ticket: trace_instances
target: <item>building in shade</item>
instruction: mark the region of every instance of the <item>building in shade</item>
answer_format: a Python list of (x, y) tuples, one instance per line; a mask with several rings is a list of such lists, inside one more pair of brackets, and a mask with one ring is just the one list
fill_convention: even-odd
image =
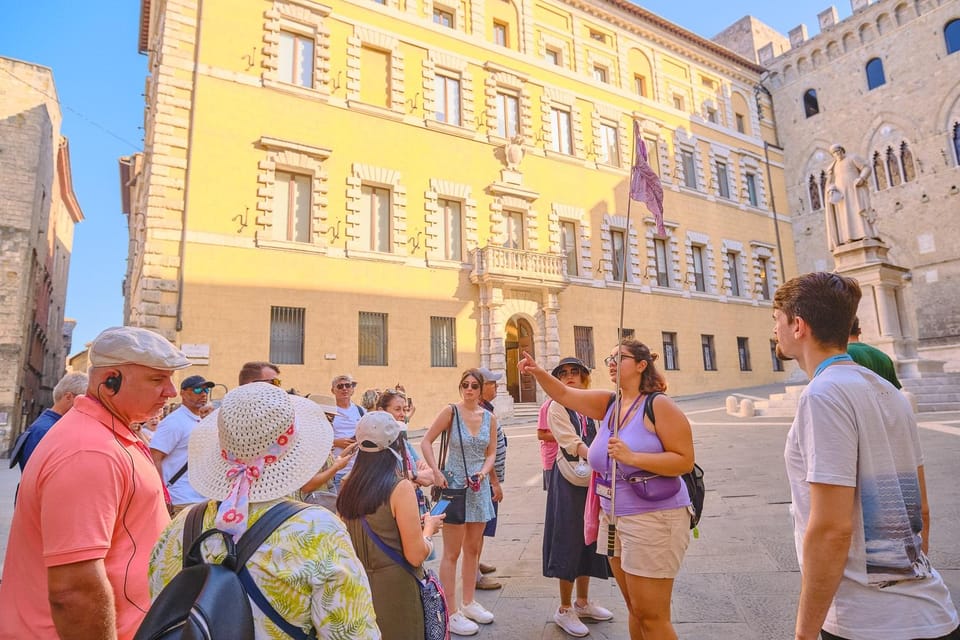
[(84, 217), (73, 191), (68, 140), (61, 135), (61, 114), (51, 69), (34, 64), (0, 56), (0, 206), (0, 301), (0, 413), (0, 450), (6, 450), (18, 434), (36, 418), (43, 409), (52, 405), (52, 389), (64, 374), (73, 324), (63, 318), (74, 228)]
[[(818, 14), (819, 33), (811, 38), (803, 24), (789, 32), (790, 48), (783, 53), (779, 39), (747, 41), (745, 28), (726, 30), (742, 37), (721, 42), (747, 56), (750, 45), (756, 46), (759, 62), (769, 68), (762, 83), (772, 93), (779, 134), (786, 151), (785, 170), (786, 190), (800, 272), (834, 269), (834, 259), (827, 246), (824, 208), (830, 204), (825, 190), (832, 143), (841, 143), (848, 155), (861, 156), (870, 167), (870, 203), (875, 212), (880, 237), (890, 246), (890, 261), (909, 270), (900, 317), (903, 333), (915, 339), (921, 357), (945, 362), (948, 371), (960, 371), (960, 227), (960, 3), (922, 0), (916, 2), (851, 0), (852, 15), (840, 21), (833, 7)], [(895, 326), (878, 326), (862, 316), (864, 341), (892, 350), (889, 338), (898, 332)]]
[[(501, 372), (498, 406), (537, 401), (534, 380), (518, 378), (516, 362), (525, 349), (549, 367), (570, 354), (597, 368), (617, 340), (622, 285), (626, 290), (624, 326), (658, 352), (674, 393), (693, 393), (783, 380), (782, 367), (771, 358), (771, 297), (779, 281), (796, 273), (792, 229), (786, 210), (782, 153), (764, 146), (776, 140), (771, 102), (753, 97), (762, 67), (624, 0), (442, 3), (419, 0), (236, 3), (229, 0), (143, 2), (139, 49), (148, 56), (144, 153), (120, 159), (130, 237), (125, 319), (155, 329), (181, 345), (208, 379), (232, 380), (245, 360), (278, 362), (285, 385), (323, 395), (335, 373), (352, 372), (362, 389), (403, 383), (420, 408), (416, 418), (426, 422), (455, 395), (459, 371), (479, 364)], [(664, 185), (665, 235), (643, 205), (628, 203), (634, 120)]]

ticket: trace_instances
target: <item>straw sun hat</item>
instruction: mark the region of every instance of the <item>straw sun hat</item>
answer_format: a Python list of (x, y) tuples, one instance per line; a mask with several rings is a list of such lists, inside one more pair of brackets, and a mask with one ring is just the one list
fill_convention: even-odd
[[(224, 501), (230, 493), (234, 481), (227, 475), (236, 465), (228, 461), (223, 453), (247, 463), (269, 455), (259, 474), (250, 484), (249, 502), (262, 502), (284, 497), (296, 491), (321, 469), (331, 450), (334, 436), (332, 428), (320, 406), (311, 400), (290, 395), (280, 388), (265, 382), (254, 382), (235, 388), (224, 396), (220, 407), (200, 422), (190, 437), (188, 451), (190, 483), (199, 493), (211, 499)], [(271, 450), (280, 454), (272, 459)]]

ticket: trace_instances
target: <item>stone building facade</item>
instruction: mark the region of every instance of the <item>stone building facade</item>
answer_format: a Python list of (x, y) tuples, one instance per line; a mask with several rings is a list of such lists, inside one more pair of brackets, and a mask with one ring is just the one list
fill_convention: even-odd
[(52, 402), (52, 388), (64, 373), (72, 325), (64, 322), (64, 304), (75, 225), (84, 219), (72, 188), (68, 140), (60, 134), (61, 116), (52, 74), (49, 68), (0, 56), (0, 175), (0, 285), (0, 452), (10, 446), (13, 438)]
[[(848, 154), (861, 156), (871, 167), (871, 205), (876, 213), (880, 236), (891, 247), (891, 261), (910, 270), (905, 290), (906, 328), (917, 339), (921, 357), (947, 362), (947, 370), (960, 371), (960, 104), (960, 3), (956, 0), (878, 0), (852, 0), (852, 15), (840, 22), (833, 6), (817, 15), (821, 33), (809, 39), (804, 26), (790, 30), (791, 49), (775, 58), (761, 48), (757, 59), (769, 69), (763, 81), (772, 94), (779, 133), (786, 152), (785, 174), (800, 271), (832, 269), (834, 264), (825, 239), (826, 172), (832, 160), (828, 147), (840, 142)], [(882, 338), (883, 328), (863, 326), (866, 340)]]
[[(443, 403), (456, 397), (459, 371), (479, 364), (504, 373), (497, 403), (534, 402), (538, 392), (531, 379), (519, 379), (515, 362), (526, 349), (548, 366), (573, 353), (597, 368), (596, 385), (608, 386), (603, 359), (617, 340), (621, 287), (626, 291), (625, 326), (659, 353), (673, 392), (690, 393), (783, 380), (784, 374), (770, 356), (770, 300), (777, 283), (796, 272), (790, 220), (771, 211), (774, 201), (785, 202), (781, 153), (764, 154), (764, 141), (775, 141), (771, 102), (762, 96), (760, 117), (753, 96), (762, 68), (625, 0), (509, 0), (444, 3), (430, 0), (233, 2), (229, 0), (154, 0), (144, 4), (139, 49), (148, 55), (144, 153), (120, 159), (130, 239), (124, 320), (159, 331), (182, 346), (198, 365), (190, 371), (232, 386), (244, 360), (278, 361), (285, 385), (324, 395), (334, 374), (351, 371), (363, 388), (404, 383), (420, 407), (417, 420), (429, 421)], [(635, 121), (665, 186), (666, 233), (661, 237), (644, 205), (627, 203)]]

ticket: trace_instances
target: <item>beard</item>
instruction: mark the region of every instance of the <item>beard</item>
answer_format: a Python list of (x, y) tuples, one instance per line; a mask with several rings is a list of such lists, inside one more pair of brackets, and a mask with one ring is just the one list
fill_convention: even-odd
[(795, 359), (788, 355), (783, 352), (778, 341), (775, 348), (775, 354), (778, 359), (782, 361), (790, 361)]

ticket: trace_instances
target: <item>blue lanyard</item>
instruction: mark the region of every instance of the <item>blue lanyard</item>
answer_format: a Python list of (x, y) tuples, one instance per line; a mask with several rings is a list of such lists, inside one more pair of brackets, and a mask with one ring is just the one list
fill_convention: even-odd
[(843, 353), (845, 354), (838, 354), (830, 357), (821, 362), (817, 367), (814, 373), (813, 377), (817, 376), (830, 365), (836, 362), (847, 361), (853, 361), (853, 358), (849, 354)]

